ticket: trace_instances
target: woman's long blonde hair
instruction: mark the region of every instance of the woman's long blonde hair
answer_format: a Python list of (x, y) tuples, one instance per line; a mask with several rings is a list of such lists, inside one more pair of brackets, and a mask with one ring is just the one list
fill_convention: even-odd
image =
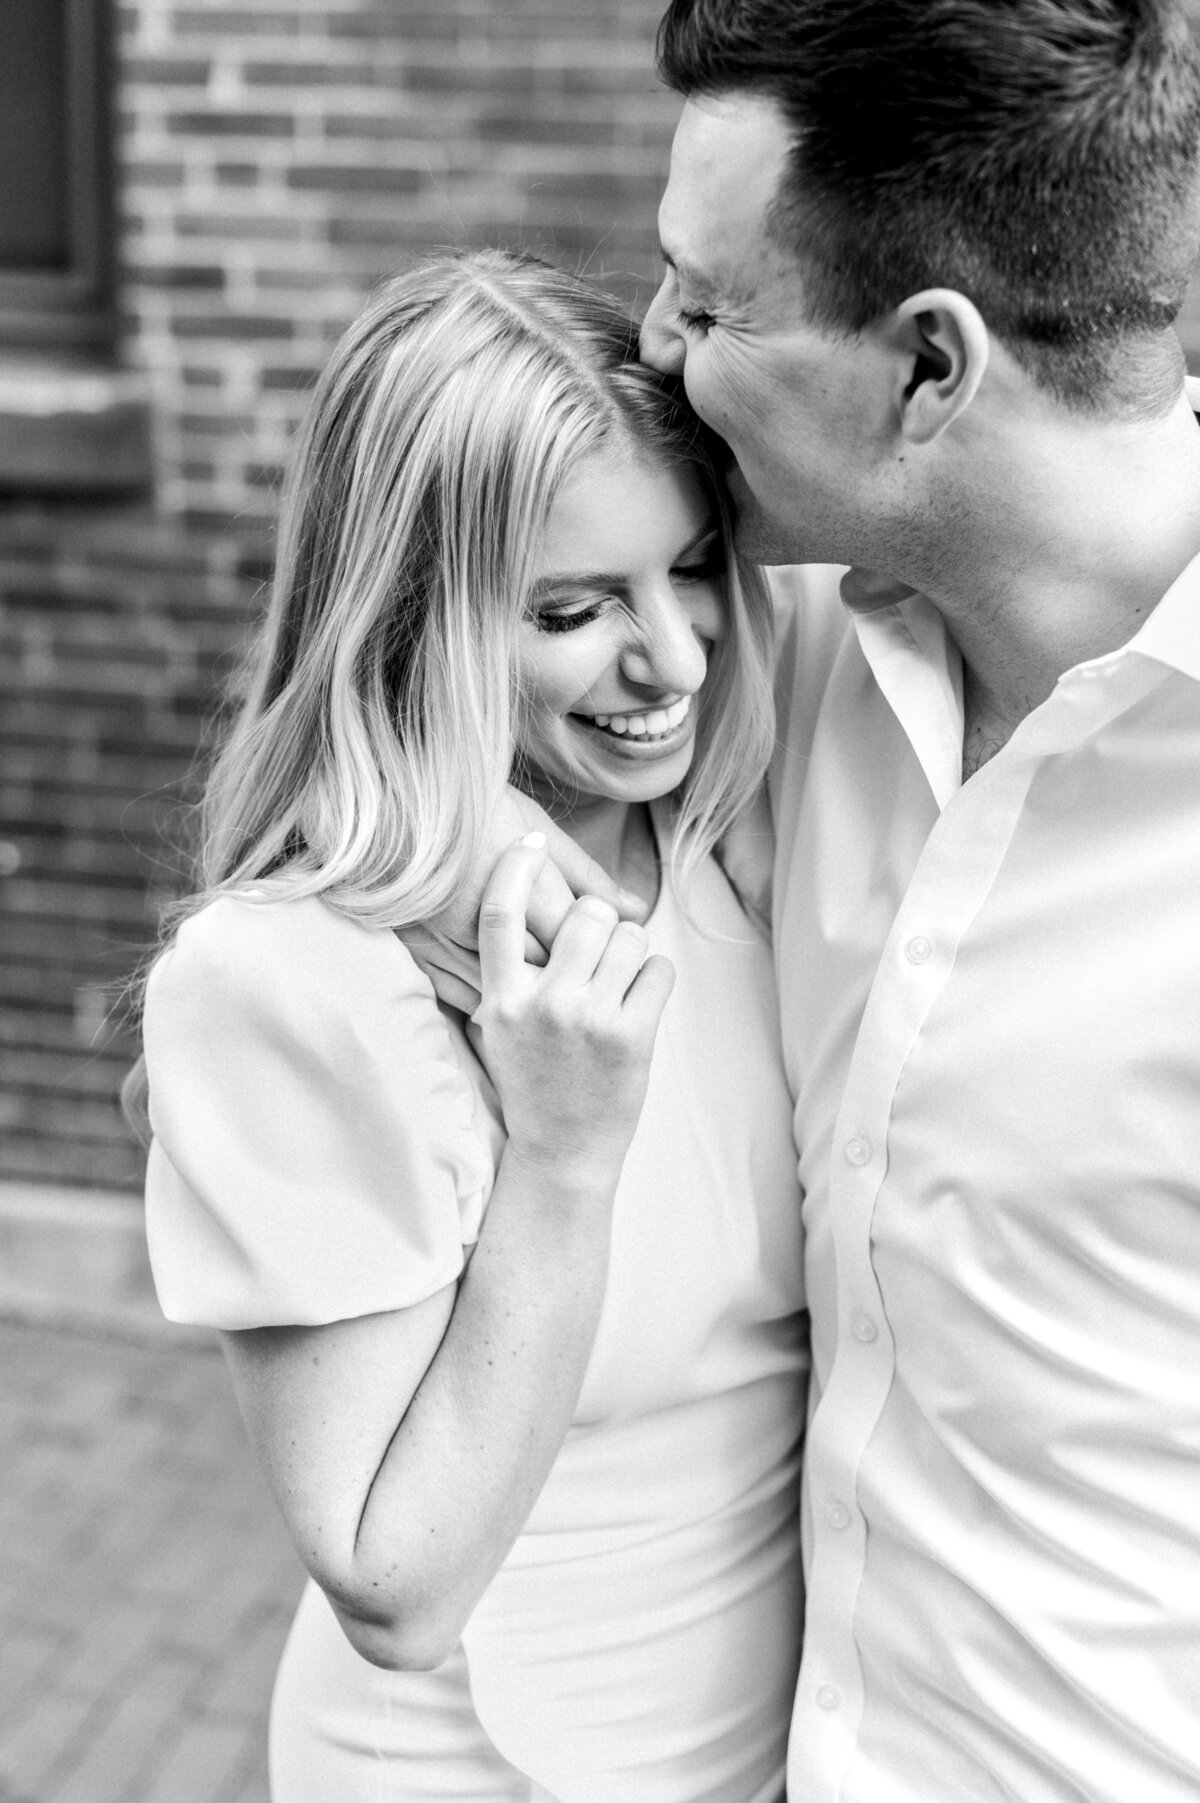
[(513, 770), (521, 709), (513, 680), (516, 629), (526, 610), (541, 534), (559, 487), (586, 456), (615, 444), (660, 462), (696, 468), (721, 520), (729, 551), (730, 630), (713, 652), (699, 716), (697, 756), (678, 801), (674, 857), (684, 874), (718, 840), (762, 777), (772, 741), (769, 610), (760, 575), (732, 558), (728, 515), (706, 436), (676, 388), (637, 362), (637, 329), (617, 303), (537, 259), (494, 251), (438, 258), (384, 286), (334, 349), (297, 440), (282, 504), (277, 562), (269, 614), (252, 654), (243, 702), (212, 770), (203, 806), (200, 887), (188, 910), (226, 891), (315, 896), (369, 924), (396, 926), (429, 918), (451, 901), (480, 857), (490, 817)]

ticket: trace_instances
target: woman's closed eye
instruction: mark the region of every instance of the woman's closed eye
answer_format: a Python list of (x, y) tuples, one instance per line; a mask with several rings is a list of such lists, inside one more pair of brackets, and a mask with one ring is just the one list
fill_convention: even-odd
[(571, 631), (590, 623), (599, 617), (610, 597), (597, 597), (572, 603), (542, 608), (533, 616), (537, 630), (548, 633), (558, 633)]

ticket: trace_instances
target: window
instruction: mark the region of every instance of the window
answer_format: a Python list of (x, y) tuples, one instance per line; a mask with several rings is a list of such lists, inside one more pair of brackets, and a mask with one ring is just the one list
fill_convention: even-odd
[(109, 97), (110, 90), (111, 0), (8, 0), (0, 12), (0, 347), (99, 353), (111, 349), (116, 331), (112, 295)]

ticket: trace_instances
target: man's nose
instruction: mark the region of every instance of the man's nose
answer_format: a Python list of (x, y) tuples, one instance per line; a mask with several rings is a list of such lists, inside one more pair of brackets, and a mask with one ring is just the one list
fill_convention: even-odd
[(682, 336), (673, 322), (672, 302), (673, 290), (672, 276), (669, 270), (652, 301), (643, 322), (640, 339), (640, 355), (643, 362), (664, 374), (678, 376), (682, 374), (685, 360), (685, 348)]

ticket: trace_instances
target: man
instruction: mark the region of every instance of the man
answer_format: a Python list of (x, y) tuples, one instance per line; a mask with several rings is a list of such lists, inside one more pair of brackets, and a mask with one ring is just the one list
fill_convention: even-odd
[(1160, 0), (673, 0), (660, 31), (661, 72), (685, 99), (660, 219), (667, 276), (644, 325), (646, 360), (681, 374), (694, 405), (730, 445), (742, 548), (767, 562), (857, 564), (841, 608), (821, 572), (806, 576), (783, 649), (774, 914), (784, 1035), (805, 1199), (815, 1367), (804, 1504), (809, 1601), (789, 1774), (791, 1803), (1175, 1803), (1200, 1797), (1200, 562), (1200, 446), (1172, 326), (1195, 254), (1200, 75), (1178, 10)]

